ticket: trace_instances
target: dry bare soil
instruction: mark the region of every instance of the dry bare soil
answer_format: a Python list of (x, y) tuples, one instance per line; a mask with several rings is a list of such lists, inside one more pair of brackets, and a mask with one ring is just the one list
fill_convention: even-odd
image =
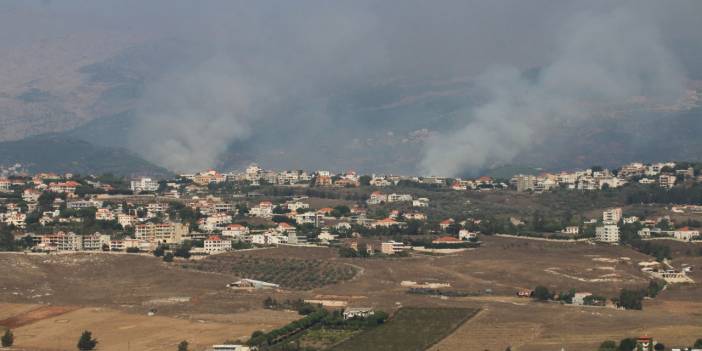
[[(134, 350), (172, 350), (179, 340), (187, 339), (201, 351), (207, 344), (245, 337), (257, 329), (270, 330), (299, 317), (293, 312), (261, 310), (262, 302), (269, 295), (279, 300), (302, 298), (343, 301), (350, 306), (367, 306), (392, 312), (401, 307), (439, 307), (480, 309), (480, 313), (433, 346), (431, 350), (503, 350), (509, 345), (514, 350), (594, 350), (602, 340), (649, 334), (667, 345), (685, 345), (702, 336), (702, 293), (699, 284), (669, 287), (654, 300), (645, 300), (643, 311), (625, 311), (606, 308), (564, 306), (556, 303), (539, 303), (513, 296), (518, 289), (544, 285), (555, 291), (574, 289), (614, 297), (622, 287), (643, 287), (649, 280), (639, 269), (638, 263), (652, 259), (625, 247), (582, 244), (541, 242), (524, 239), (485, 237), (483, 247), (448, 256), (415, 255), (407, 258), (342, 259), (330, 248), (279, 248), (238, 253), (250, 259), (295, 259), (320, 260), (333, 267), (350, 265), (356, 267), (357, 273), (351, 280), (306, 290), (286, 288), (280, 290), (238, 291), (226, 288), (225, 284), (238, 277), (233, 273), (210, 273), (182, 268), (183, 262), (168, 264), (149, 256), (98, 254), (53, 255), (0, 254), (0, 264), (4, 271), (0, 278), (0, 325), (15, 327), (18, 347), (51, 350), (51, 340), (60, 340), (55, 350), (72, 350), (81, 329), (92, 329), (103, 350), (124, 350), (125, 342)], [(451, 283), (451, 289), (471, 292), (476, 296), (443, 298), (410, 294), (399, 284), (404, 280)], [(702, 264), (700, 257), (683, 245), (674, 249), (673, 265)], [(146, 311), (157, 308), (156, 317), (147, 317)], [(697, 269), (692, 278), (702, 281)]]

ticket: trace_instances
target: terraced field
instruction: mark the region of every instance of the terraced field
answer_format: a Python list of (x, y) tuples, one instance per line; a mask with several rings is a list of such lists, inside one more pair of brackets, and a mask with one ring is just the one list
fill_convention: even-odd
[(285, 288), (303, 290), (307, 290), (348, 280), (354, 277), (357, 272), (357, 268), (347, 264), (317, 259), (262, 257), (233, 254), (212, 256), (203, 260), (186, 263), (183, 267), (202, 271), (232, 274), (238, 277), (265, 281), (278, 284)]

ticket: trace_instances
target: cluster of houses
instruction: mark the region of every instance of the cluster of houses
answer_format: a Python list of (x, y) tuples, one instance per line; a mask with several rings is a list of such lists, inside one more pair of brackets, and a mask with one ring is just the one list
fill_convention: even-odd
[[(336, 242), (340, 233), (348, 233), (354, 224), (372, 228), (398, 226), (402, 228), (406, 220), (426, 221), (426, 215), (419, 211), (404, 212), (394, 211), (386, 218), (377, 220), (366, 217), (366, 208), (355, 206), (341, 217), (330, 207), (312, 209), (304, 196), (290, 198), (286, 201), (276, 203), (266, 200), (251, 203), (250, 198), (233, 195), (229, 200), (211, 195), (205, 186), (228, 178), (215, 171), (204, 171), (187, 178), (192, 182), (165, 181), (159, 182), (149, 178), (135, 179), (129, 183), (133, 195), (105, 195), (110, 186), (86, 179), (71, 180), (72, 175), (40, 174), (31, 178), (21, 177), (0, 180), (4, 192), (22, 192), (22, 203), (8, 202), (3, 204), (5, 211), (0, 213), (0, 220), (15, 229), (16, 234), (30, 237), (36, 251), (120, 251), (134, 249), (149, 251), (161, 245), (174, 246), (186, 240), (200, 240), (204, 245), (193, 250), (211, 254), (230, 250), (233, 242), (245, 242), (257, 245), (307, 245), (309, 237), (298, 234), (298, 226), (307, 224), (320, 229), (313, 241), (317, 244), (326, 245)], [(93, 222), (112, 223), (121, 230), (120, 235), (109, 235), (96, 232), (90, 235), (77, 234), (70, 230), (60, 229), (71, 225), (80, 226), (84, 221)], [(380, 203), (407, 202), (418, 208), (428, 207), (428, 198), (413, 199), (412, 195), (375, 193), (370, 197), (381, 199)], [(275, 219), (274, 224), (252, 228), (241, 221), (242, 216), (270, 223)], [(197, 218), (195, 223), (186, 223), (178, 211), (188, 208)], [(257, 180), (263, 173), (256, 167), (250, 167), (245, 174), (247, 180)], [(76, 191), (81, 187), (102, 192), (88, 191), (80, 194)], [(95, 214), (90, 218), (78, 213), (85, 210)], [(40, 199), (45, 192), (54, 195), (45, 198), (39, 207)], [(29, 223), (33, 231), (24, 231)], [(27, 216), (35, 217), (28, 223)], [(51, 233), (51, 228), (59, 228)], [(42, 230), (36, 230), (38, 224)]]
[(638, 162), (633, 162), (625, 165), (614, 171), (607, 169), (588, 169), (571, 172), (549, 173), (543, 173), (539, 175), (516, 175), (510, 179), (510, 185), (518, 191), (523, 192), (527, 191), (540, 192), (548, 191), (555, 188), (563, 188), (577, 190), (600, 190), (604, 188), (617, 188), (634, 181), (643, 184), (658, 184), (661, 188), (670, 189), (680, 180), (687, 180), (702, 181), (702, 176), (696, 176), (693, 167), (676, 168), (676, 163), (672, 162), (646, 164)]
[[(636, 216), (623, 217), (622, 208), (609, 208), (602, 212), (601, 222), (594, 220), (587, 221), (590, 223), (597, 223), (595, 230), (595, 240), (600, 242), (609, 243), (619, 243), (621, 238), (620, 231), (620, 224), (630, 224), (639, 223), (642, 227), (637, 233), (641, 238), (646, 239), (655, 237), (662, 238), (669, 238), (687, 242), (695, 240), (702, 240), (699, 229), (692, 228), (688, 226), (668, 230), (657, 227), (662, 221), (666, 222), (668, 226), (673, 227), (674, 223), (669, 216), (664, 216), (653, 219), (642, 219)], [(563, 229), (563, 234), (578, 234), (579, 230), (579, 226), (570, 226)]]
[[(519, 191), (546, 191), (555, 187), (589, 190), (618, 187), (629, 182), (658, 182), (661, 187), (668, 188), (681, 180), (696, 179), (694, 169), (677, 167), (674, 162), (652, 164), (632, 163), (614, 171), (599, 169), (534, 176), (517, 174), (508, 184), (499, 183), (489, 177), (470, 179), (451, 179), (439, 177), (409, 177), (386, 175), (359, 175), (355, 172), (335, 173), (327, 171), (269, 171), (252, 164), (242, 172), (222, 173), (212, 170), (182, 175), (177, 179), (159, 181), (146, 177), (137, 178), (128, 183), (130, 194), (116, 193), (112, 184), (101, 183), (96, 177), (75, 177), (71, 174), (40, 173), (33, 175), (14, 175), (0, 179), (0, 192), (16, 194), (3, 198), (0, 208), (0, 222), (24, 234), (29, 234), (39, 250), (92, 250), (108, 247), (112, 250), (133, 248), (148, 249), (164, 244), (176, 245), (186, 240), (204, 241), (203, 253), (215, 253), (231, 249), (231, 241), (241, 241), (259, 245), (308, 245), (310, 240), (318, 245), (337, 242), (339, 233), (350, 234), (354, 226), (373, 228), (402, 228), (412, 221), (427, 222), (425, 210), (431, 202), (428, 198), (415, 198), (411, 194), (380, 190), (372, 192), (366, 200), (340, 214), (330, 207), (312, 208), (304, 196), (288, 197), (286, 201), (252, 200), (263, 195), (254, 192), (231, 194), (224, 198), (211, 195), (210, 185), (226, 182), (243, 182), (246, 186), (266, 183), (285, 186), (352, 187), (367, 185), (380, 188), (397, 186), (403, 180), (438, 187), (447, 186), (455, 190), (487, 190), (512, 187)], [(699, 237), (699, 230), (686, 227), (670, 230), (657, 228), (655, 224), (634, 217), (622, 218), (621, 208), (604, 211), (601, 223), (597, 221), (595, 236), (597, 241), (613, 243), (620, 241), (619, 223), (641, 222), (645, 226), (639, 233), (641, 237), (669, 236), (686, 242)], [(123, 232), (107, 240), (106, 234), (94, 233), (79, 241), (68, 228), (80, 227), (85, 222), (113, 223)], [(386, 218), (368, 218), (367, 206), (395, 205), (405, 210), (390, 210)], [(471, 239), (474, 234), (462, 229), (457, 235), (438, 238), (436, 244), (449, 245), (451, 241), (459, 242)], [(381, 252), (391, 254), (404, 250), (402, 243), (386, 242), (379, 246)], [(306, 225), (319, 229), (315, 238), (298, 234), (298, 227)], [(673, 211), (702, 212), (701, 206), (673, 207)], [(581, 229), (578, 225), (563, 228), (563, 234), (577, 235)], [(181, 211), (188, 208), (196, 218), (185, 220)], [(454, 223), (448, 219), (438, 225), (443, 232)], [(268, 225), (249, 227), (248, 218)], [(95, 213), (91, 219), (85, 213)], [(46, 229), (36, 230), (37, 224)], [(33, 231), (26, 230), (31, 223)]]

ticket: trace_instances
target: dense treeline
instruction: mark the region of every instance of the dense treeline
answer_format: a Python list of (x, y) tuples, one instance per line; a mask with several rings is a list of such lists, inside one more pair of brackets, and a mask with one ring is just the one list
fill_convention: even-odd
[(627, 196), (627, 204), (650, 203), (658, 203), (667, 204), (671, 203), (678, 204), (693, 204), (698, 205), (702, 204), (702, 185), (696, 184), (689, 187), (677, 187), (667, 190), (655, 186), (643, 187), (638, 187), (632, 190)]
[(633, 240), (628, 243), (636, 250), (648, 255), (655, 257), (658, 261), (662, 261), (665, 259), (672, 259), (671, 250), (669, 246), (649, 241), (639, 240)]

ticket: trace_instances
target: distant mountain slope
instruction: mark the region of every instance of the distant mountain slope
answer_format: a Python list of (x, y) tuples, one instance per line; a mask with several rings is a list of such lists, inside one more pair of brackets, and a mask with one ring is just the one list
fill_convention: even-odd
[(128, 145), (127, 136), (134, 127), (136, 121), (136, 117), (133, 110), (124, 112), (109, 116), (98, 118), (76, 128), (68, 131), (62, 132), (56, 134), (69, 138), (80, 139), (96, 145), (108, 147), (125, 147)]
[(0, 164), (5, 165), (19, 163), (32, 172), (48, 171), (61, 173), (70, 172), (84, 174), (96, 174), (109, 173), (128, 176), (137, 175), (149, 175), (160, 177), (171, 175), (169, 171), (146, 161), (131, 152), (121, 148), (98, 146), (82, 140), (58, 135), (40, 135), (16, 141), (0, 142)]

